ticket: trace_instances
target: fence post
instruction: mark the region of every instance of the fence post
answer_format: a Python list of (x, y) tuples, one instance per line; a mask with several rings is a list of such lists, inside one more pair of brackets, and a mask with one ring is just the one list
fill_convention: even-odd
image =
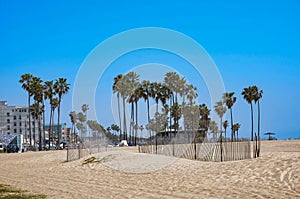
[(80, 143), (78, 146), (78, 150), (79, 158), (78, 159), (82, 158), (81, 157), (80, 148)]

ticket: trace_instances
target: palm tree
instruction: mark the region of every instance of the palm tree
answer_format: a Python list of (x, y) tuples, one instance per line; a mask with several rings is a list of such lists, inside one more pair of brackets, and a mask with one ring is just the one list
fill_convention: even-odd
[(151, 97), (154, 98), (156, 105), (156, 114), (158, 111), (158, 105), (159, 101), (161, 98), (161, 85), (162, 87), (161, 83), (155, 82), (154, 82), (150, 84), (150, 89)]
[(223, 151), (222, 142), (223, 141), (222, 134), (222, 123), (223, 125), (222, 120), (223, 116), (226, 112), (226, 106), (224, 106), (224, 102), (221, 100), (217, 102), (216, 101), (216, 105), (214, 107), (215, 112), (219, 115), (220, 119), (220, 148), (221, 150), (220, 150), (221, 163), (223, 160), (223, 154), (222, 150)]
[(52, 106), (53, 102), (53, 99), (56, 93), (55, 93), (53, 81), (46, 81), (44, 84), (44, 96), (45, 100), (49, 99), (50, 109), (49, 127), (51, 128), (48, 129), (49, 137), (49, 150), (50, 148), (50, 132), (52, 132), (52, 124), (51, 126), (52, 122), (53, 110)]
[(54, 85), (54, 89), (58, 96), (58, 146), (60, 143), (61, 130), (60, 123), (60, 112), (62, 96), (68, 93), (70, 84), (67, 83), (67, 79), (65, 78), (60, 78), (56, 80)]
[(225, 136), (224, 137), (226, 142), (226, 130), (228, 126), (228, 121), (226, 119), (223, 123), (223, 125), (225, 132)]
[(50, 129), (49, 136), (49, 149), (50, 147), (50, 134), (52, 138), (52, 145), (54, 142), (53, 128), (54, 122), (54, 114), (55, 110), (58, 106), (58, 98), (56, 97), (57, 98), (53, 98), (51, 104), (50, 104), (52, 113), (52, 117), (50, 125), (51, 131)]
[[(42, 108), (38, 102), (36, 102), (30, 106), (30, 111), (35, 120), (39, 121), (38, 122), (39, 139), (39, 148), (40, 150), (42, 146), (40, 145), (42, 144), (41, 141), (41, 128), (40, 117), (42, 113)], [(36, 146), (35, 132), (33, 137), (34, 141), (34, 146)]]
[(258, 89), (257, 86), (253, 86), (254, 91), (255, 89), (254, 100), (256, 104), (257, 102), (258, 106), (258, 142), (257, 153), (257, 157), (261, 156), (260, 155), (260, 99), (262, 98), (263, 92), (263, 91)]
[[(33, 98), (35, 102), (34, 108), (31, 109), (36, 112), (34, 114), (36, 120), (38, 120), (38, 124), (39, 142), (39, 148), (41, 151), (42, 147), (42, 139), (41, 120), (42, 115), (44, 111), (43, 101), (44, 99), (43, 92), (44, 94), (44, 87), (42, 84), (43, 81), (39, 78), (37, 77), (33, 77), (32, 80), (32, 82), (30, 86), (30, 89), (33, 96)], [(38, 114), (40, 115), (37, 115)]]
[[(171, 107), (173, 106), (176, 101), (177, 103), (177, 98), (179, 90), (178, 86), (179, 84), (180, 76), (175, 72), (167, 72), (165, 75), (163, 84), (169, 89), (171, 94), (170, 103), (169, 107)], [(170, 113), (169, 118), (170, 128), (171, 130), (172, 122), (172, 115), (170, 110), (169, 115)]]
[(187, 85), (186, 92), (187, 99), (189, 100), (189, 104), (191, 105), (195, 103), (193, 100), (197, 98), (198, 96), (197, 92), (196, 94), (197, 88), (195, 87), (191, 84), (189, 85)]
[[(89, 110), (89, 106), (87, 104), (83, 104), (81, 108), (82, 108), (82, 112), (83, 112), (87, 120), (87, 111)], [(89, 145), (90, 143), (90, 130), (89, 132), (89, 136), (88, 134), (89, 140)], [(87, 130), (87, 125), (86, 120), (84, 126), (85, 124), (86, 128)]]
[(210, 129), (213, 136), (213, 139), (215, 142), (216, 134), (218, 131), (218, 126), (216, 122), (215, 121), (211, 121), (209, 125), (209, 129)]
[(209, 122), (210, 118), (209, 117), (210, 111), (206, 105), (207, 104), (201, 104), (200, 106), (199, 104), (200, 116), (201, 116), (200, 121), (200, 128), (204, 128), (205, 130), (206, 131), (207, 131), (209, 126)]
[[(135, 122), (137, 123), (134, 125), (138, 127), (138, 102), (143, 96), (143, 89), (141, 84), (139, 83), (138, 82), (138, 87), (135, 89), (134, 94), (135, 110)], [(136, 146), (137, 132), (138, 128), (135, 128), (135, 137), (134, 135), (135, 139), (134, 142)]]
[(238, 131), (240, 127), (240, 125), (241, 124), (237, 123), (233, 125), (233, 130), (235, 134), (236, 132), (236, 138), (238, 141)]
[[(122, 123), (121, 119), (120, 108), (120, 96), (119, 87), (117, 86), (120, 80), (121, 80), (123, 76), (124, 75), (121, 74), (117, 75), (114, 79), (113, 88), (112, 86), (113, 93), (117, 93), (118, 112), (119, 122), (120, 129), (122, 129), (121, 123)], [(122, 137), (121, 139), (121, 132), (120, 134), (120, 138), (119, 138), (121, 142)]]
[[(19, 79), (19, 83), (22, 83), (22, 87), (26, 92), (27, 90), (28, 96), (28, 107), (30, 107), (30, 99), (31, 95), (30, 86), (32, 82), (33, 75), (27, 73), (22, 75), (20, 81)], [(30, 146), (32, 146), (32, 140), (31, 129), (32, 131), (31, 126), (31, 119), (30, 108), (28, 108), (29, 127), (29, 136)], [(25, 135), (25, 136), (27, 140), (26, 133)]]
[(250, 104), (251, 112), (251, 141), (253, 141), (254, 133), (254, 119), (253, 108), (252, 101), (254, 100), (254, 96), (255, 92), (252, 86), (251, 87), (249, 86), (248, 88), (244, 88), (241, 94), (242, 94), (244, 98), (247, 102), (248, 103)]
[(84, 113), (80, 112), (77, 114), (78, 123), (77, 121), (76, 125), (77, 129), (81, 132), (81, 141), (83, 137), (83, 134), (85, 134), (87, 130), (85, 125), (84, 124), (87, 120), (86, 115)]
[(179, 129), (179, 125), (178, 121), (179, 121), (182, 115), (182, 109), (180, 105), (176, 102), (175, 103), (171, 108), (171, 116), (173, 117), (174, 123), (175, 134), (176, 134), (178, 129)]
[(236, 101), (236, 97), (234, 97), (235, 92), (234, 94), (234, 92), (229, 92), (231, 93), (224, 93), (223, 97), (223, 101), (224, 101), (228, 109), (230, 109), (231, 125), (231, 141), (233, 141), (233, 134), (234, 136), (233, 129), (233, 119), (232, 108), (234, 104)]
[(224, 103), (222, 100), (215, 103), (217, 104), (214, 106), (215, 113), (216, 112), (220, 118), (220, 128), (221, 138), (222, 136), (222, 123), (223, 125), (222, 120), (223, 116), (226, 112), (226, 106), (225, 108)]
[(73, 142), (75, 142), (75, 124), (77, 119), (76, 112), (75, 111), (71, 111), (70, 114), (69, 114), (72, 125), (72, 130), (73, 134), (72, 138), (73, 136)]

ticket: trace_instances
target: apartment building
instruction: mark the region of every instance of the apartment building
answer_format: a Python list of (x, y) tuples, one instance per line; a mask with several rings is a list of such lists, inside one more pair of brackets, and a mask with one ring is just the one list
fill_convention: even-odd
[[(9, 106), (7, 105), (7, 101), (0, 101), (0, 133), (3, 134), (16, 134), (23, 135), (23, 143), (29, 143), (29, 119), (28, 110), (29, 112), (28, 106)], [(32, 140), (38, 140), (38, 121), (35, 120), (33, 116), (31, 116)]]

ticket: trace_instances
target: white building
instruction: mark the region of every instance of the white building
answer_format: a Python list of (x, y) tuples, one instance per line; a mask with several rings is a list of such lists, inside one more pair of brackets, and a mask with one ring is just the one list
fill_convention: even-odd
[[(22, 134), (23, 136), (23, 143), (29, 143), (29, 118), (28, 111), (29, 111), (27, 106), (8, 106), (6, 101), (0, 101), (0, 133), (3, 134)], [(31, 133), (32, 139), (32, 143), (34, 143), (34, 137), (37, 142), (38, 140), (38, 122), (33, 118), (35, 117), (31, 116), (31, 123), (32, 123), (31, 127), (32, 129)], [(42, 120), (41, 122), (41, 129), (42, 127)]]

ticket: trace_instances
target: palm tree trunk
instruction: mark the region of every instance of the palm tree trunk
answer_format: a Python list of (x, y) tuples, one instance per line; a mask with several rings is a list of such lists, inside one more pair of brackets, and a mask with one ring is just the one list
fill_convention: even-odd
[(148, 125), (150, 122), (150, 110), (149, 112), (150, 108), (149, 101), (149, 96), (147, 99), (147, 106), (148, 120)]
[(60, 126), (60, 111), (61, 97), (59, 97), (58, 108), (58, 125), (57, 123), (58, 130), (57, 128), (58, 136), (58, 140), (57, 147), (59, 147), (60, 143), (60, 129), (61, 131)]
[(233, 121), (232, 108), (230, 108), (231, 124), (231, 141), (233, 141), (233, 133), (234, 135), (233, 126)]
[(261, 156), (260, 155), (260, 145), (261, 147), (260, 138), (260, 103), (258, 99), (258, 142), (257, 157)]
[(32, 146), (32, 136), (31, 129), (32, 131), (31, 126), (31, 119), (30, 104), (30, 92), (28, 92), (28, 107), (29, 121), (29, 136), (30, 146)]
[[(120, 99), (119, 95), (121, 94), (117, 93), (118, 107), (118, 111), (119, 121), (120, 129), (122, 129), (121, 122), (122, 124), (121, 120), (120, 107)], [(120, 134), (120, 138), (119, 136), (120, 142), (122, 138), (121, 137), (121, 132)]]
[(39, 138), (39, 150), (42, 150), (42, 136), (41, 123), (41, 119), (39, 114), (38, 119), (38, 124)]
[(123, 140), (127, 140), (127, 135), (126, 120), (126, 115), (125, 110), (126, 112), (125, 108), (126, 110), (125, 103), (125, 99), (123, 95), (123, 129), (124, 127), (123, 132)]
[(45, 108), (44, 99), (43, 101), (43, 110), (42, 114), (43, 120), (43, 129), (42, 127), (43, 131), (43, 138), (44, 150), (46, 147), (46, 143), (45, 128)]
[(34, 116), (34, 130), (33, 134), (34, 148), (35, 151), (36, 147), (36, 130), (35, 132), (36, 128), (35, 127), (36, 123), (36, 119)]
[(250, 105), (251, 107), (251, 123), (252, 121), (251, 126), (251, 141), (253, 141), (254, 133), (254, 121), (253, 108), (252, 101)]
[(50, 151), (50, 137), (52, 128), (51, 124), (52, 120), (52, 105), (50, 108), (50, 118), (48, 131), (48, 135), (49, 143), (48, 142), (49, 149)]
[(171, 137), (171, 133), (172, 133), (171, 129), (172, 125), (172, 118), (171, 111), (172, 103), (172, 99), (171, 99), (172, 98), (174, 97), (172, 97), (170, 98), (170, 103), (169, 114), (169, 127), (170, 139)]
[[(137, 101), (135, 102), (136, 108), (135, 112), (136, 110), (136, 118), (135, 116), (136, 123), (136, 127), (138, 127), (138, 105)], [(135, 135), (134, 139), (135, 137), (134, 143), (136, 146), (137, 136), (137, 128), (135, 128)]]
[(131, 114), (130, 129), (130, 133), (129, 142), (132, 143), (134, 132), (134, 128), (132, 127), (135, 127), (131, 124), (134, 124), (134, 104), (135, 103), (131, 102)]

